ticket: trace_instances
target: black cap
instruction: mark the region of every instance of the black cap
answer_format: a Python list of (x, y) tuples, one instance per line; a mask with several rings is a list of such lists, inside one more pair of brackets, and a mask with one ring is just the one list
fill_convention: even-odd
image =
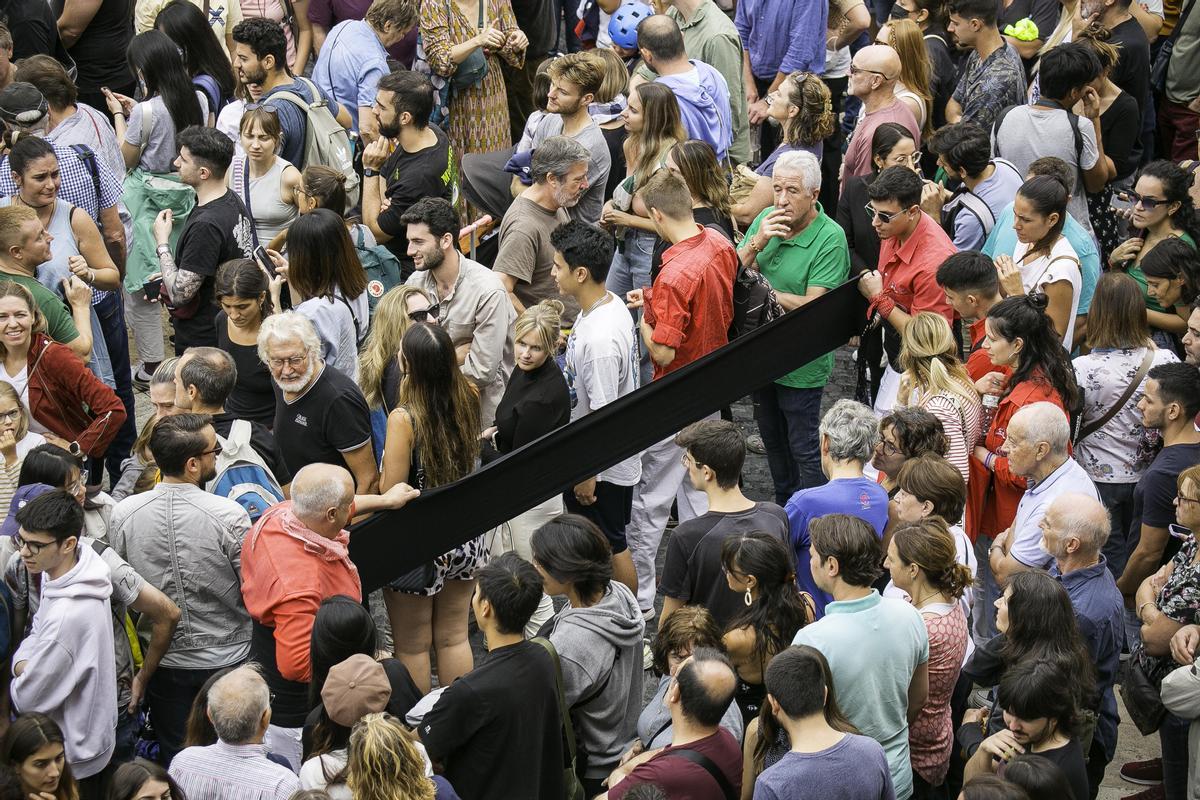
[(47, 100), (34, 85), (24, 82), (14, 82), (0, 92), (0, 119), (9, 126), (20, 127), (30, 127), (38, 124), (47, 116), (49, 109)]

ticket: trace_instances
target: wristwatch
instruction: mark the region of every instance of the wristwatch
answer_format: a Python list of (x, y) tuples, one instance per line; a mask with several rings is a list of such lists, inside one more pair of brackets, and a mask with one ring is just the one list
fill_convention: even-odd
[(368, 168), (364, 168), (363, 174), (365, 178), (371, 178), (380, 176), (380, 172), (376, 170)]

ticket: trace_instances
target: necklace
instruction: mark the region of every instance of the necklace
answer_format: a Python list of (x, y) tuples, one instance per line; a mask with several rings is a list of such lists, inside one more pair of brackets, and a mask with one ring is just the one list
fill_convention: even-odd
[(590, 313), (596, 308), (610, 299), (610, 295), (606, 290), (605, 294), (585, 310), (581, 311), (581, 316), (585, 316)]

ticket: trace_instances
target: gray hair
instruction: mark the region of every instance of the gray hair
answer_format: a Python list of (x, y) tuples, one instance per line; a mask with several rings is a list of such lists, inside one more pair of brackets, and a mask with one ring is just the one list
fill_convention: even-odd
[(1042, 401), (1023, 406), (1014, 414), (1009, 426), (1010, 430), (1014, 424), (1023, 430), (1024, 440), (1031, 443), (1045, 442), (1049, 445), (1051, 454), (1064, 459), (1068, 456), (1068, 446), (1071, 432), (1069, 421), (1065, 412), (1058, 406), (1050, 402)]
[(184, 355), (189, 356), (178, 371), (182, 387), (195, 386), (201, 402), (208, 406), (219, 406), (224, 404), (237, 382), (237, 371), (235, 362), (229, 353), (216, 347), (191, 347), (186, 350)]
[(784, 173), (801, 177), (805, 189), (809, 191), (818, 191), (821, 187), (821, 170), (819, 162), (812, 153), (802, 150), (784, 152), (776, 161), (772, 175), (776, 176)]
[(149, 382), (152, 385), (174, 385), (176, 367), (179, 359), (177, 355), (161, 361), (153, 373)]
[(533, 153), (531, 161), (531, 173), (537, 183), (544, 183), (550, 175), (560, 180), (564, 178), (573, 166), (581, 162), (588, 162), (591, 152), (582, 144), (575, 140), (565, 136), (554, 136), (546, 139)]
[(829, 438), (829, 454), (832, 459), (840, 461), (855, 460), (866, 462), (871, 456), (880, 436), (878, 419), (872, 410), (861, 403), (848, 399), (841, 399), (828, 410), (820, 422), (819, 434)]
[(1094, 557), (1098, 555), (1109, 537), (1111, 530), (1110, 516), (1104, 505), (1093, 497), (1080, 493), (1067, 493), (1058, 497), (1051, 503), (1051, 507), (1056, 509), (1062, 522), (1062, 538), (1074, 537), (1079, 540), (1082, 553), (1087, 556)]
[(289, 311), (268, 316), (262, 321), (257, 340), (257, 349), (260, 360), (265, 363), (269, 360), (268, 348), (270, 341), (283, 342), (293, 342), (298, 340), (304, 347), (308, 354), (320, 354), (321, 350), (320, 340), (312, 323), (304, 316), (294, 311)]
[(348, 492), (344, 481), (333, 480), (308, 479), (310, 473), (328, 470), (331, 465), (315, 463), (302, 467), (293, 477), (291, 488), (291, 498), (294, 512), (299, 519), (322, 517), (328, 509), (345, 505), (354, 498), (354, 486), (352, 478)]
[(208, 694), (207, 706), (208, 714), (219, 739), (227, 744), (243, 744), (251, 742), (259, 733), (263, 715), (270, 708), (270, 692), (259, 668), (252, 663), (234, 669), (214, 682)]

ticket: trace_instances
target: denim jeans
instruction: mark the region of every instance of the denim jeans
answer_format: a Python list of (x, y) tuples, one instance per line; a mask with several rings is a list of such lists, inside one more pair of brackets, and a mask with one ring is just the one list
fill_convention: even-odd
[[(124, 305), (121, 291), (113, 291), (93, 307), (94, 316), (99, 320), (99, 330), (93, 333), (96, 338), (102, 336), (112, 368), (112, 387), (124, 406), (126, 413), (126, 419), (106, 451), (103, 461), (109, 474), (111, 484), (115, 485), (121, 474), (121, 464), (129, 455), (137, 434), (131, 371), (129, 359), (129, 345), (125, 319)], [(94, 462), (91, 468), (91, 481), (98, 484), (102, 476), (100, 463)]]
[(1129, 533), (1133, 518), (1133, 496), (1136, 483), (1100, 483), (1094, 483), (1100, 499), (1108, 511), (1110, 520), (1110, 534), (1102, 550), (1108, 568), (1115, 578), (1120, 578), (1130, 554), (1129, 545)]
[(774, 383), (753, 393), (755, 416), (765, 449), (774, 487), (776, 504), (783, 506), (798, 490), (823, 485), (827, 480), (821, 469), (819, 437), (820, 411), (823, 388), (793, 388)]
[(160, 762), (167, 767), (175, 755), (182, 749), (188, 717), (193, 703), (203, 684), (213, 675), (226, 668), (202, 669), (185, 669), (159, 666), (147, 684), (146, 699), (150, 711), (152, 723), (160, 745)]
[(1165, 716), (1159, 731), (1163, 766), (1163, 784), (1166, 800), (1187, 800), (1188, 796), (1187, 786), (1189, 755), (1188, 745), (1190, 721), (1185, 721), (1168, 712)]
[[(652, 256), (657, 237), (654, 233), (628, 229), (622, 242), (614, 256), (606, 282), (606, 288), (623, 300), (630, 290), (649, 286)], [(641, 385), (647, 385), (653, 380), (653, 365), (650, 359), (649, 349), (641, 342)], [(635, 312), (635, 323), (640, 323), (640, 309)]]

